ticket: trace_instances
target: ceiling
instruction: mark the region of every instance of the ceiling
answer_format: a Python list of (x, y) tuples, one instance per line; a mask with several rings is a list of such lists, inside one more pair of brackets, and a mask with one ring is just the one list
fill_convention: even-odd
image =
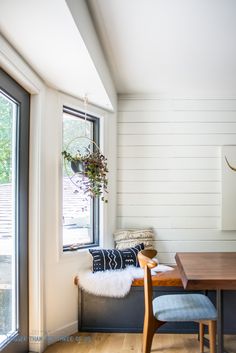
[(117, 88), (118, 92), (124, 94), (152, 94), (160, 96), (189, 97), (236, 97), (236, 0), (111, 0), (87, 0), (88, 4)]
[(0, 31), (5, 37), (38, 74), (49, 86), (57, 89), (74, 96), (84, 98), (87, 94), (89, 102), (107, 108), (111, 109), (111, 104), (102, 82), (73, 18), (65, 0), (0, 0)]

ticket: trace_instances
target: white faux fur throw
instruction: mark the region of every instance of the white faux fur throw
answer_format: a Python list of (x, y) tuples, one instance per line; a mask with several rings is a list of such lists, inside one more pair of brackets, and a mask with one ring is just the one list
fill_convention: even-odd
[[(132, 281), (136, 278), (140, 278), (144, 277), (144, 270), (140, 268), (129, 266), (122, 270), (109, 270), (102, 272), (96, 272), (94, 273), (90, 270), (84, 270), (79, 273), (79, 286), (85, 291), (95, 295), (109, 297), (116, 297), (118, 298), (126, 296), (129, 292), (132, 284)], [(164, 271), (172, 270), (171, 267), (164, 266), (161, 272)], [(160, 266), (164, 265), (158, 265), (159, 269), (155, 268), (156, 270), (152, 270), (152, 274), (154, 274), (159, 270), (160, 272)]]

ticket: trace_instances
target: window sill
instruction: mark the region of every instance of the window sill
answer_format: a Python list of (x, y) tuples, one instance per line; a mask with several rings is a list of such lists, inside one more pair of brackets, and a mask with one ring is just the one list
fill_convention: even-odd
[(75, 246), (70, 245), (66, 246), (63, 247), (63, 253), (71, 252), (75, 252), (81, 250), (86, 249), (99, 247), (99, 244), (93, 243), (89, 243), (91, 244), (86, 244), (82, 246), (77, 245), (79, 246), (73, 245)]
[(97, 245), (90, 245), (87, 247), (79, 248), (74, 250), (68, 251), (61, 251), (58, 256), (58, 262), (61, 263), (67, 263), (76, 261), (80, 260), (84, 263), (86, 263), (90, 261), (91, 260), (90, 255), (88, 249), (91, 248), (98, 248), (101, 246)]

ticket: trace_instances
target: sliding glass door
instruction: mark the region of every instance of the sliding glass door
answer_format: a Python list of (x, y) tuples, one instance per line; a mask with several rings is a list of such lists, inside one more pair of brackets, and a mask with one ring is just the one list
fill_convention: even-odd
[(0, 70), (0, 352), (7, 353), (15, 352), (22, 353), (28, 352), (28, 249), (27, 245), (28, 241), (28, 154), (29, 126), (29, 94), (2, 70)]

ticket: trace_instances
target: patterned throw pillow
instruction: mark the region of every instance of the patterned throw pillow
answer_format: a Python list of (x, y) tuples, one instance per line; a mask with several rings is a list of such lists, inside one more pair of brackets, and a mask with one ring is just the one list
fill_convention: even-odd
[(140, 229), (134, 228), (136, 229), (121, 229), (114, 232), (114, 234), (115, 248), (120, 250), (121, 249), (125, 249), (129, 247), (135, 247), (137, 244), (144, 243), (145, 247), (145, 249), (153, 249), (153, 245), (154, 235), (153, 229), (149, 228), (145, 229)]
[(125, 262), (125, 266), (134, 265), (132, 266), (139, 267), (139, 264), (137, 256), (139, 251), (143, 250), (144, 248), (144, 244), (142, 243), (140, 244), (139, 244), (134, 247), (129, 248), (125, 249), (119, 250), (122, 254), (122, 256)]
[(140, 244), (136, 246), (131, 248), (121, 250), (113, 249), (88, 249), (93, 258), (93, 272), (109, 270), (124, 269), (126, 266), (131, 265), (138, 267), (139, 265), (137, 255), (139, 251), (144, 249), (144, 244)]
[(124, 269), (125, 267), (125, 262), (120, 251), (115, 249), (89, 249), (89, 251), (93, 257), (93, 272), (109, 270), (114, 269), (112, 270), (119, 269)]

